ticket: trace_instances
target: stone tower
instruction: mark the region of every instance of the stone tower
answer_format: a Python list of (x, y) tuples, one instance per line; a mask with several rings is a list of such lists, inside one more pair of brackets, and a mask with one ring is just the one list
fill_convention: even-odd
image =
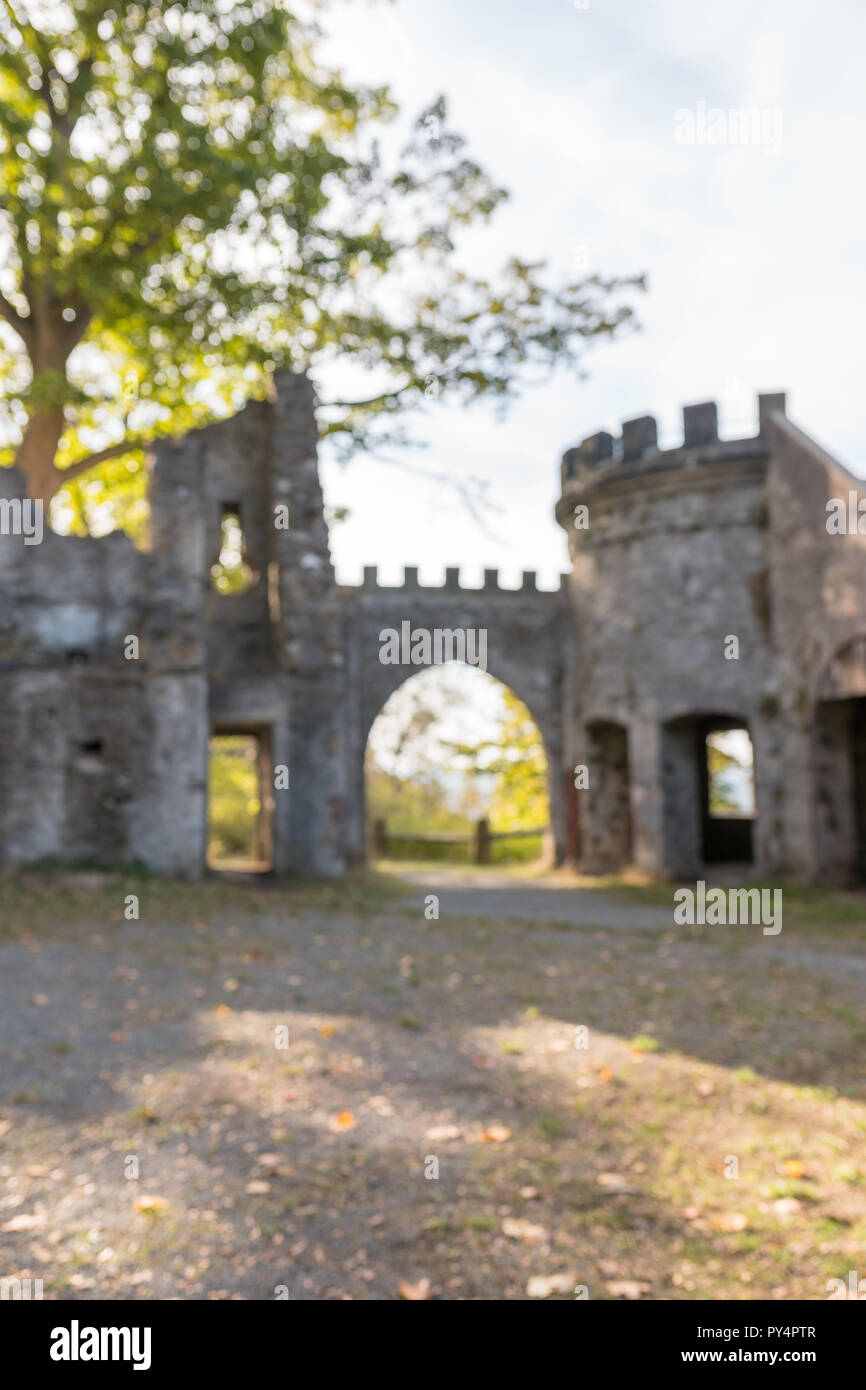
[[(857, 830), (866, 800), (866, 760), (862, 754), (866, 684), (862, 667), (847, 656), (866, 635), (866, 535), (828, 528), (828, 504), (835, 498), (861, 497), (858, 481), (787, 420), (784, 395), (759, 396), (759, 431), (754, 438), (720, 441), (715, 403), (685, 407), (682, 445), (660, 452), (654, 418), (626, 421), (618, 439), (599, 433), (564, 454), (557, 518), (567, 531), (572, 562), (571, 594), (577, 638), (577, 676), (574, 721), (576, 762), (590, 768), (590, 788), (579, 796), (584, 867), (600, 871), (632, 862), (652, 873), (702, 874), (724, 863), (752, 863), (755, 875), (821, 876), (846, 881), (866, 870), (866, 838)], [(707, 803), (706, 736), (731, 727), (748, 731), (754, 750), (757, 816), (748, 823), (713, 816)]]

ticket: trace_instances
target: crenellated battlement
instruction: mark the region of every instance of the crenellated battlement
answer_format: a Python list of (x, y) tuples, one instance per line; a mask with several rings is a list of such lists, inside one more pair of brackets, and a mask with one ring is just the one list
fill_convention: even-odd
[(495, 569), (484, 569), (484, 581), (482, 586), (468, 586), (460, 584), (460, 571), (458, 567), (446, 567), (444, 582), (440, 585), (423, 585), (418, 581), (418, 567), (404, 567), (402, 585), (380, 585), (377, 566), (364, 566), (362, 585), (341, 587), (345, 595), (359, 596), (365, 593), (393, 594), (399, 592), (409, 592), (420, 597), (427, 595), (435, 597), (451, 593), (459, 593), (469, 596), (495, 593), (505, 597), (524, 597), (528, 594), (549, 598), (567, 591), (568, 575), (561, 574), (559, 589), (547, 590), (537, 588), (537, 571), (523, 571), (521, 585), (518, 589), (502, 588), (499, 582), (499, 571)]
[[(785, 414), (786, 398), (784, 392), (758, 395), (759, 428), (757, 436), (747, 439), (722, 441), (719, 436), (717, 404), (712, 400), (683, 407), (683, 442), (671, 449), (659, 450), (657, 420), (652, 416), (642, 416), (623, 422), (620, 435), (616, 437), (606, 431), (600, 431), (584, 439), (581, 444), (564, 451), (561, 463), (562, 490), (570, 490), (596, 478), (600, 474), (623, 473), (680, 466), (699, 461), (718, 462), (728, 459), (766, 454), (766, 428), (770, 417), (776, 413)], [(682, 456), (693, 451), (701, 451), (701, 458), (686, 459)]]

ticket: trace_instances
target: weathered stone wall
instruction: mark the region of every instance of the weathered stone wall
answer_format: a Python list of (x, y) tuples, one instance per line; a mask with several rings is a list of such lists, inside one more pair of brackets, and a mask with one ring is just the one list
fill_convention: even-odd
[[(826, 499), (858, 484), (785, 419), (783, 396), (760, 397), (760, 430), (754, 439), (720, 442), (712, 403), (685, 409), (683, 447), (659, 452), (654, 421), (646, 418), (624, 424), (621, 441), (604, 434), (593, 436), (563, 458), (563, 493), (556, 514), (568, 533), (573, 566), (572, 591), (580, 655), (574, 711), (578, 762), (591, 761), (588, 731), (595, 720), (613, 720), (628, 733), (634, 861), (648, 871), (702, 872), (697, 728), (709, 716), (748, 726), (754, 749), (757, 808), (753, 855), (757, 873), (815, 873), (818, 869), (814, 736), (817, 677), (839, 644), (866, 629), (866, 537), (832, 537), (826, 530)], [(621, 855), (621, 828), (609, 814), (610, 794), (602, 782), (578, 798), (595, 859)], [(840, 782), (839, 806), (851, 820), (850, 783)], [(738, 639), (738, 659), (730, 659), (732, 637)], [(824, 857), (839, 865), (839, 846)]]
[[(866, 678), (833, 681), (834, 660), (857, 638), (866, 638), (866, 535), (856, 530), (834, 535), (828, 531), (827, 499), (864, 498), (861, 482), (777, 412), (767, 424), (772, 453), (768, 477), (768, 533), (779, 701), (775, 721), (778, 732), (785, 871), (848, 881), (853, 875), (853, 821), (855, 809), (847, 737), (842, 740), (840, 711), (821, 711), (821, 702), (866, 696)], [(832, 728), (837, 755), (830, 759), (826, 743)]]
[[(46, 534), (40, 545), (0, 534), (0, 862), (141, 862), (156, 871), (196, 877), (205, 863), (208, 740), (213, 731), (256, 733), (264, 751), (273, 866), (279, 871), (335, 875), (364, 857), (364, 750), (371, 725), (392, 692), (421, 667), (381, 661), (382, 631), (485, 632), (487, 669), (526, 702), (544, 737), (550, 771), (551, 813), (557, 859), (576, 855), (587, 870), (609, 871), (632, 861), (651, 872), (704, 872), (705, 816), (701, 741), (708, 719), (748, 726), (754, 747), (758, 814), (752, 838), (756, 871), (850, 879), (866, 866), (866, 534), (830, 535), (827, 498), (860, 493), (857, 481), (786, 420), (782, 396), (760, 397), (760, 431), (754, 439), (720, 442), (712, 403), (685, 409), (683, 446), (661, 453), (650, 417), (625, 423), (619, 440), (603, 432), (564, 454), (558, 517), (568, 535), (573, 570), (558, 593), (538, 592), (531, 573), (518, 591), (503, 590), (490, 570), (481, 589), (463, 589), (453, 568), (441, 587), (425, 587), (409, 569), (403, 586), (381, 587), (372, 568), (359, 588), (335, 584), (317, 465), (314, 399), (306, 377), (281, 373), (272, 398), (157, 450), (151, 469), (150, 549), (139, 551), (122, 534), (89, 540)], [(227, 509), (239, 514), (254, 582), (241, 594), (219, 594), (210, 581)], [(13, 469), (1, 471), (0, 497), (23, 497), (23, 481)], [(288, 767), (289, 789), (271, 789), (274, 766)], [(589, 768), (589, 786), (574, 792), (574, 768)], [(129, 635), (140, 641), (138, 660), (124, 655)], [(575, 527), (575, 508), (587, 508), (588, 527)]]
[[(142, 862), (161, 872), (194, 875), (200, 872), (206, 743), (201, 720), (205, 682), (202, 644), (185, 606), (190, 596), (165, 580), (158, 563), (136, 551), (129, 538), (117, 533), (98, 540), (57, 536), (46, 529), (41, 544), (27, 545), (21, 535), (0, 535), (0, 748), (0, 859), (7, 864), (53, 861)], [(24, 482), (14, 470), (2, 470), (0, 482), (3, 497), (23, 496)], [(129, 635), (139, 639), (139, 659), (124, 656)]]
[[(183, 572), (176, 575), (178, 584), (187, 576), (201, 597), (200, 622), (205, 647), (209, 697), (206, 730), (254, 732), (265, 740), (270, 765), (289, 769), (289, 788), (273, 791), (271, 842), (275, 870), (330, 875), (344, 870), (345, 804), (342, 627), (317, 468), (317, 436), (311, 385), (304, 376), (280, 373), (273, 400), (251, 403), (235, 417), (191, 434), (178, 446), (165, 445), (158, 453), (151, 490), (153, 554), (178, 549)], [(243, 593), (221, 594), (210, 584), (210, 571), (219, 554), (222, 517), (227, 508), (238, 511), (254, 582)], [(276, 525), (280, 506), (288, 507), (289, 529)]]

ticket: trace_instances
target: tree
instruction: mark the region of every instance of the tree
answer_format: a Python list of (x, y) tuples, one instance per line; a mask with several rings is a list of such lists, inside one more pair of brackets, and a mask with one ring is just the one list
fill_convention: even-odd
[(449, 128), (443, 100), (418, 116), (406, 149), (388, 163), (378, 148), (379, 126), (397, 114), (386, 90), (352, 86), (315, 57), (320, 30), (277, 0), (197, 0), (193, 3), (135, 3), (106, 8), (103, 0), (0, 0), (0, 388), (0, 441), (25, 476), (31, 495), (45, 500), (97, 469), (97, 500), (125, 516), (142, 499), (141, 450), (155, 436), (181, 433), (264, 393), (276, 366), (314, 370), (340, 357), (374, 373), (375, 387), (364, 399), (327, 402), (320, 409), (321, 432), (336, 435), (343, 451), (407, 438), (398, 416), (434, 396), (509, 399), (532, 370), (578, 362), (588, 341), (615, 333), (632, 315), (627, 292), (643, 283), (636, 277), (547, 285), (543, 266), (511, 259), (495, 282), (463, 271), (455, 262), (455, 239), (463, 227), (491, 217), (504, 196)]
[(754, 814), (754, 770), (752, 745), (746, 730), (713, 730), (706, 738), (709, 809), (711, 815), (723, 817), (748, 816)]
[(503, 690), (503, 719), (495, 737), (472, 744), (455, 744), (449, 745), (464, 767), (476, 776), (495, 776), (489, 814), (493, 829), (501, 830), (545, 827), (550, 819), (547, 786), (547, 760), (540, 732), (528, 709), (509, 688)]

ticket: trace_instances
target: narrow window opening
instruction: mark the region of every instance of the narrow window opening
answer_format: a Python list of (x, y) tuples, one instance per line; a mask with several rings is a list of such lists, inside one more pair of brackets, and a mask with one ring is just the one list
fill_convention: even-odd
[(220, 535), (220, 550), (217, 560), (211, 567), (211, 580), (213, 588), (221, 594), (235, 594), (245, 592), (255, 581), (256, 575), (247, 558), (244, 535), (241, 522), (240, 504), (226, 501), (223, 505)]
[(82, 741), (80, 748), (82, 753), (93, 755), (102, 755), (104, 746), (101, 737)]

